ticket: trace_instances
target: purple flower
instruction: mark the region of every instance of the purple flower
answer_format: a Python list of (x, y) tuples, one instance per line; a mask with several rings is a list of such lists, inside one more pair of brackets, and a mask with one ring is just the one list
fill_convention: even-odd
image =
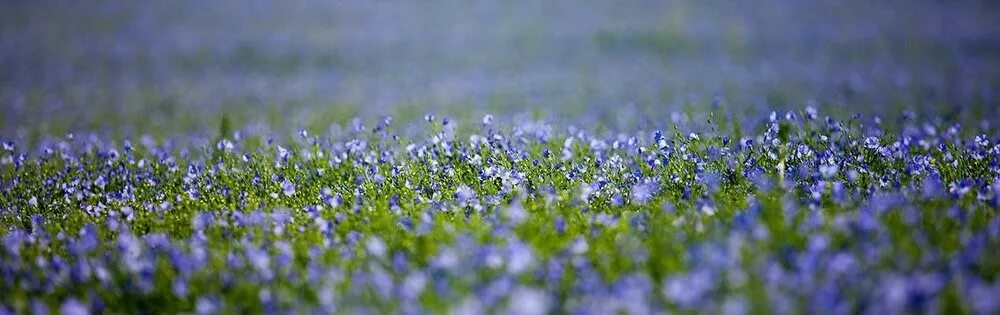
[(458, 187), (455, 192), (454, 197), (459, 204), (464, 206), (468, 202), (476, 197), (476, 193), (468, 186), (463, 184)]
[(822, 177), (826, 179), (832, 178), (832, 177), (836, 175), (839, 170), (838, 166), (834, 164), (824, 164), (819, 166), (819, 171)]
[(546, 314), (551, 306), (550, 298), (545, 292), (532, 288), (522, 287), (517, 289), (511, 294), (510, 299), (509, 311), (512, 313), (527, 315), (536, 315)]
[(195, 307), (195, 313), (201, 315), (215, 314), (221, 311), (219, 303), (215, 298), (199, 297), (197, 301)]
[(400, 289), (400, 293), (403, 299), (412, 301), (419, 297), (426, 287), (427, 277), (424, 273), (417, 271), (419, 272), (412, 272), (404, 278)]
[(60, 313), (66, 315), (89, 315), (90, 311), (87, 305), (74, 298), (70, 298), (62, 303), (60, 307)]
[(87, 224), (81, 229), (79, 238), (70, 244), (70, 251), (77, 255), (81, 255), (86, 254), (95, 249), (96, 249), (99, 243), (96, 227), (92, 224)]
[(295, 185), (286, 179), (282, 182), (281, 186), (283, 193), (286, 197), (290, 197), (296, 192), (296, 188)]
[(379, 258), (384, 258), (387, 250), (385, 242), (381, 238), (374, 236), (369, 238), (366, 242), (365, 247), (369, 254)]
[(715, 280), (711, 273), (706, 270), (698, 270), (685, 274), (678, 275), (668, 278), (663, 286), (663, 295), (670, 301), (686, 309), (696, 308), (715, 285)]
[(507, 271), (515, 275), (527, 271), (534, 263), (534, 255), (530, 247), (516, 240), (509, 245), (508, 244), (507, 253)]
[(654, 182), (642, 182), (644, 183), (637, 184), (632, 187), (631, 194), (631, 200), (635, 203), (640, 204), (644, 204), (652, 198), (658, 191), (658, 185)]

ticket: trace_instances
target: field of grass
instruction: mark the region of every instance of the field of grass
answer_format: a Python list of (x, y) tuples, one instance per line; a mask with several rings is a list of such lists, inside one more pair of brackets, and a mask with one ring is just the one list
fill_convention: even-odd
[(433, 1), (401, 4), (354, 2), (177, 1), (141, 4), (124, 1), (69, 2), (0, 0), (0, 314), (198, 313), (417, 314), (657, 314), (946, 313), (995, 314), (1000, 312), (1000, 114), (1000, 8), (990, 2), (908, 2), (813, 4), (776, 0), (752, 4), (706, 1), (484, 2)]

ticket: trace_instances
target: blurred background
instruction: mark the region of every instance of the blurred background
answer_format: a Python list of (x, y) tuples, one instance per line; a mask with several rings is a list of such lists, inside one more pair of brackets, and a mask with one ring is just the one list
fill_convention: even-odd
[(820, 107), (845, 116), (858, 112), (898, 115), (904, 109), (943, 119), (984, 125), (996, 122), (1000, 80), (1000, 4), (992, 1), (600, 1), (476, 1), (442, 0), (402, 2), (372, 1), (18, 1), (0, 0), (0, 136), (23, 137), (87, 130), (118, 137), (182, 135), (203, 130), (214, 133), (222, 116), (238, 126), (277, 133), (305, 128), (320, 134), (347, 124), (356, 116), (368, 121), (387, 115), (406, 122), (430, 113), (473, 122), (486, 112), (504, 119), (528, 118), (617, 130), (674, 124), (718, 110), (734, 117), (762, 117), (772, 109)]

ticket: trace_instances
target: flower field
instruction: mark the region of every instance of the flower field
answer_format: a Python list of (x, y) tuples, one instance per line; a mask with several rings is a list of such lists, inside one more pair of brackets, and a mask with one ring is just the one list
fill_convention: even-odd
[[(209, 146), (174, 147), (147, 140), (120, 143), (70, 135), (35, 153), (10, 142), (4, 144), (3, 185), (3, 302), (12, 307), (94, 308), (130, 312), (154, 308), (163, 312), (335, 311), (421, 312), (503, 310), (539, 314), (553, 310), (644, 313), (664, 309), (722, 312), (899, 312), (935, 308), (989, 313), (997, 310), (1000, 233), (999, 145), (987, 136), (963, 138), (957, 126), (908, 128), (899, 133), (886, 132), (867, 119), (835, 121), (810, 109), (770, 115), (761, 134), (655, 132), (651, 134), (600, 136), (583, 129), (561, 131), (543, 123), (508, 124), (487, 116), (467, 134), (454, 132), (453, 121), (426, 116), (426, 137), (409, 140), (398, 137), (388, 119), (367, 127), (360, 124), (341, 138), (324, 138), (301, 132), (285, 146), (236, 133)], [(913, 127), (919, 121), (902, 117), (904, 126)], [(727, 130), (722, 123), (710, 123), (707, 128)]]
[[(181, 1), (149, 9), (111, 1), (100, 5), (0, 3), (0, 8), (0, 206), (0, 314), (198, 313), (388, 314), (615, 314), (707, 313), (711, 314), (1000, 313), (1000, 132), (996, 100), (1000, 71), (996, 26), (987, 21), (1000, 11), (986, 4), (943, 6), (919, 1), (906, 11), (883, 3), (859, 12), (857, 3), (828, 7), (784, 2), (734, 9), (723, 3), (625, 4), (604, 3), (568, 9), (550, 5), (479, 5), (462, 15), (452, 2), (384, 7), (356, 3), (277, 5), (253, 2), (237, 12), (225, 0), (206, 6)], [(951, 25), (951, 32), (918, 32), (898, 25)], [(818, 20), (797, 30), (779, 22), (804, 23), (800, 14)], [(491, 18), (496, 11), (507, 12), (510, 25)]]

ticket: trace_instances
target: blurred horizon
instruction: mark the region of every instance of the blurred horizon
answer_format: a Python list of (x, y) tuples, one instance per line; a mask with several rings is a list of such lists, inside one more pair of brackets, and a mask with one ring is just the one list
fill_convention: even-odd
[(538, 119), (600, 125), (615, 129), (665, 125), (677, 111), (698, 117), (720, 108), (734, 117), (764, 113), (773, 109), (800, 109), (812, 101), (833, 114), (869, 113), (887, 115), (907, 110), (970, 123), (996, 123), (1000, 47), (1000, 6), (987, 1), (912, 1), (809, 3), (782, 0), (732, 3), (721, 1), (595, 1), (584, 4), (567, 1), (503, 1), (471, 2), (442, 0), (399, 4), (346, 1), (177, 1), (142, 3), (126, 1), (0, 1), (0, 107), (4, 113), (0, 135), (54, 134), (82, 130), (119, 134), (179, 135), (194, 130), (213, 130), (222, 116), (241, 126), (254, 126), (279, 132), (303, 128), (320, 133), (359, 117), (368, 121), (388, 114), (405, 122), (429, 113), (472, 120), (486, 113), (509, 119), (526, 115)]

